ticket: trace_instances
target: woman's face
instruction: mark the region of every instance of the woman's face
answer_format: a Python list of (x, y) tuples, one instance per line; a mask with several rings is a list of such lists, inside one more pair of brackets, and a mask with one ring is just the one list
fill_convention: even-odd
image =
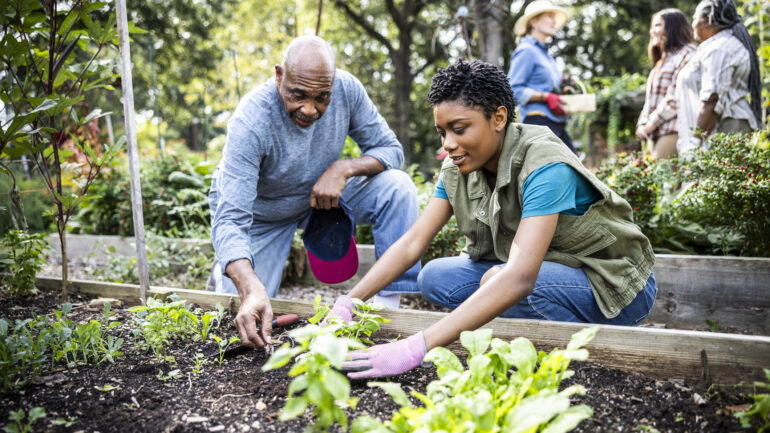
[(650, 40), (651, 44), (662, 47), (661, 45), (663, 41), (664, 31), (664, 21), (662, 16), (658, 15), (653, 18), (651, 25), (650, 32)]
[(552, 12), (547, 12), (542, 14), (538, 15), (530, 20), (530, 24), (532, 31), (536, 31), (541, 33), (547, 36), (553, 36), (556, 32), (556, 25), (555, 14)]
[(703, 11), (703, 7), (697, 7), (693, 17), (693, 22), (692, 26), (695, 40), (699, 42), (703, 42), (711, 36), (713, 35), (712, 29), (708, 21), (707, 17), (704, 16)]
[(497, 172), (497, 165), (502, 147), (505, 130), (507, 123), (507, 111), (505, 107), (501, 107), (488, 119), (481, 109), (469, 107), (459, 100), (445, 102), (434, 106), (434, 113), (435, 127), (441, 138), (443, 148), (462, 174), (467, 174), (482, 167), (491, 172)]

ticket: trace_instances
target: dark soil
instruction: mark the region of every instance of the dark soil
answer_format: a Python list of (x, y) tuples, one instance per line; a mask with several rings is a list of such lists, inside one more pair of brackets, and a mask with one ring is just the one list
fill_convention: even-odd
[[(285, 401), (289, 380), (288, 368), (264, 373), (259, 369), (268, 357), (263, 351), (250, 351), (229, 359), (220, 367), (217, 361), (218, 350), (211, 341), (207, 344), (183, 342), (173, 346), (169, 352), (176, 360), (176, 366), (157, 363), (151, 353), (135, 350), (130, 331), (130, 312), (116, 308), (114, 317), (123, 324), (109, 332), (125, 339), (122, 357), (114, 364), (80, 365), (70, 371), (63, 366), (46, 377), (35, 379), (21, 390), (0, 397), (0, 425), (4, 425), (11, 410), (44, 407), (48, 416), (34, 424), (33, 431), (72, 432), (300, 432), (310, 423), (310, 417), (284, 422), (277, 418)], [(574, 397), (573, 402), (586, 404), (594, 409), (594, 416), (577, 427), (576, 432), (621, 432), (639, 431), (682, 432), (741, 432), (740, 423), (731, 415), (735, 406), (748, 404), (752, 400), (745, 395), (710, 392), (676, 380), (662, 381), (589, 363), (577, 363), (570, 366), (577, 374), (564, 384), (579, 383), (587, 388), (587, 395)], [(44, 292), (32, 299), (22, 300), (10, 297), (6, 291), (0, 291), (0, 317), (11, 319), (28, 318), (35, 314), (47, 314), (60, 307), (58, 293)], [(398, 407), (383, 391), (366, 387), (366, 382), (352, 382), (352, 394), (360, 399), (356, 410), (348, 410), (351, 418), (367, 414), (383, 419), (389, 418)], [(405, 390), (424, 391), (426, 384), (435, 378), (435, 368), (420, 368), (390, 379), (401, 384)], [(74, 297), (71, 319), (84, 320), (98, 317), (102, 312), (88, 308), (86, 299)], [(209, 360), (196, 375), (193, 357), (199, 351)], [(215, 334), (227, 336), (236, 334), (231, 320), (224, 320), (222, 328)], [(182, 370), (179, 378), (162, 381), (157, 377), (160, 371), (166, 374), (173, 369)], [(76, 424), (66, 428), (52, 424), (56, 418), (77, 419)], [(274, 341), (284, 338), (286, 330), (275, 329)], [(109, 391), (100, 391), (106, 384), (116, 387)]]

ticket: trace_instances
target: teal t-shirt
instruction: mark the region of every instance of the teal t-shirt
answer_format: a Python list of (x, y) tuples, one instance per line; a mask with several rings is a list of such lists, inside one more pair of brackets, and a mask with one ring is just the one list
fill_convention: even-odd
[[(558, 162), (549, 164), (539, 168), (529, 175), (522, 188), (522, 195), (523, 203), (522, 218), (562, 213), (566, 215), (577, 216), (583, 215), (593, 203), (601, 199), (601, 194), (592, 186), (590, 182), (566, 164)], [(439, 198), (448, 199), (442, 179), (440, 177), (432, 196)]]

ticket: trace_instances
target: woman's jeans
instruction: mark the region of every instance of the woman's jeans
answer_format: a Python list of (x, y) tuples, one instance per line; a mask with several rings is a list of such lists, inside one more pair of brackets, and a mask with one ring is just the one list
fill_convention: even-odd
[[(652, 273), (644, 288), (629, 305), (624, 308), (618, 316), (609, 320), (603, 315), (596, 302), (587, 276), (581, 268), (572, 268), (558, 263), (543, 261), (532, 294), (504, 312), (501, 317), (619, 325), (638, 325), (650, 314), (657, 292), (656, 282)], [(504, 263), (497, 261), (473, 261), (465, 256), (434, 259), (424, 266), (418, 277), (418, 286), (423, 295), (434, 304), (453, 309), (463, 302), (477, 290), (481, 279), (485, 272), (494, 266), (505, 267)]]

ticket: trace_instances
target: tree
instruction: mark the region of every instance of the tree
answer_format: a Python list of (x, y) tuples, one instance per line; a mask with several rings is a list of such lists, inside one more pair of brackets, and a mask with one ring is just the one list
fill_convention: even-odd
[[(66, 242), (66, 226), (70, 217), (80, 204), (95, 197), (87, 192), (89, 187), (97, 177), (101, 168), (116, 155), (120, 147), (77, 139), (76, 131), (104, 115), (100, 109), (90, 109), (85, 102), (85, 94), (103, 87), (112, 89), (108, 82), (114, 77), (112, 64), (96, 61), (104, 50), (114, 46), (116, 35), (116, 17), (111, 13), (104, 24), (92, 18), (107, 5), (100, 2), (78, 0), (65, 4), (55, 0), (43, 0), (36, 2), (21, 0), (3, 1), (4, 13), (1, 17), (3, 36), (0, 46), (0, 58), (5, 67), (1, 87), (0, 98), (5, 106), (11, 107), (11, 116), (2, 126), (0, 133), (0, 158), (12, 159), (24, 155), (30, 155), (53, 201), (51, 214), (55, 216), (62, 254), (62, 301), (68, 300), (68, 274)], [(81, 162), (73, 163), (67, 159), (76, 155)], [(72, 150), (63, 149), (66, 141)]]
[(347, 17), (386, 50), (393, 69), (392, 87), (394, 95), (395, 132), (403, 146), (406, 160), (411, 161), (413, 156), (411, 119), (413, 110), (411, 99), (413, 83), (416, 77), (437, 61), (447, 56), (446, 46), (457, 38), (456, 34), (449, 40), (443, 43), (435, 37), (442, 25), (450, 21), (453, 10), (440, 7), (437, 0), (404, 0), (398, 6), (394, 0), (370, 3), (335, 0), (334, 5), (344, 12)]

